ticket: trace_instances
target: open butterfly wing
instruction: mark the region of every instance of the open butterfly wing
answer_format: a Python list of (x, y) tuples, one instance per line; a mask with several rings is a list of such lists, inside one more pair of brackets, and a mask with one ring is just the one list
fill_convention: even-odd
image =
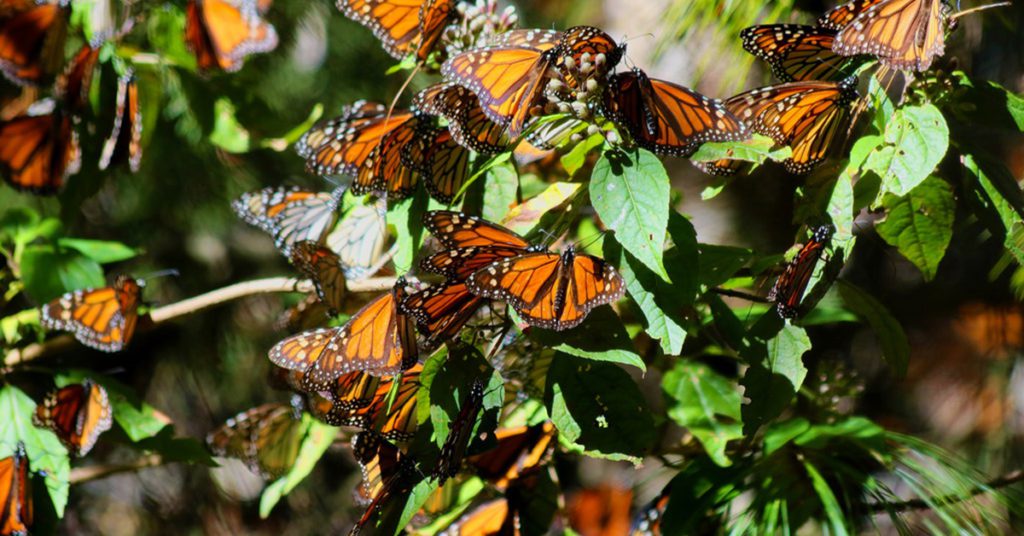
[(840, 55), (847, 56), (866, 54), (877, 56), (882, 63), (898, 69), (922, 71), (927, 70), (935, 58), (944, 52), (944, 36), (948, 23), (941, 0), (884, 0), (868, 7), (854, 16), (850, 22), (838, 32), (833, 49)]
[(885, 0), (855, 0), (839, 6), (827, 12), (818, 19), (818, 26), (822, 28), (837, 31), (841, 30), (848, 25), (859, 15), (871, 7)]
[(467, 286), (477, 296), (504, 301), (513, 307), (527, 322), (540, 327), (555, 329), (559, 322), (559, 300), (565, 298), (560, 293), (563, 277), (561, 256), (555, 253), (535, 252), (522, 255), (497, 262), (476, 272), (466, 280)]
[(358, 175), (362, 166), (387, 135), (413, 118), (413, 114), (396, 110), (390, 117), (386, 115), (354, 120), (347, 123), (342, 129), (342, 124), (333, 129), (334, 135), (324, 140), (307, 160), (307, 170), (320, 175), (330, 175), (339, 174)]
[(83, 344), (102, 351), (113, 352), (121, 350), (131, 339), (137, 322), (137, 310), (141, 296), (141, 287), (136, 280), (127, 276), (119, 276), (113, 286), (75, 291), (64, 295), (43, 306), (40, 316), (40, 322), (45, 329), (69, 331)]
[(466, 248), (476, 246), (499, 246), (522, 250), (530, 249), (531, 245), (518, 235), (503, 227), (477, 217), (469, 216), (459, 212), (441, 210), (428, 212), (424, 215), (424, 224), (427, 230), (441, 242), (447, 248)]
[(482, 299), (469, 292), (464, 282), (449, 282), (432, 286), (409, 296), (402, 305), (407, 314), (414, 318), (420, 331), (425, 336), (425, 348), (429, 350), (435, 348), (445, 341), (455, 338), (483, 303)]
[(338, 136), (350, 128), (357, 128), (364, 122), (387, 114), (387, 108), (382, 104), (361, 100), (344, 107), (340, 116), (334, 118), (322, 120), (317, 123), (301, 136), (295, 145), (295, 149), (301, 158), (308, 159), (325, 142)]
[(774, 24), (750, 27), (743, 30), (740, 35), (744, 49), (769, 64), (774, 75), (784, 82), (812, 80), (838, 81), (852, 74), (850, 66), (850, 59), (837, 54), (832, 50), (835, 39), (835, 31), (808, 26), (789, 24)]
[(71, 384), (55, 391), (46, 397), (42, 404), (38, 405), (34, 418), (35, 424), (53, 430), (61, 441), (69, 450), (73, 456), (84, 456), (93, 448), (100, 434), (112, 427), (112, 413), (106, 390), (98, 384), (86, 379), (82, 384)]
[(197, 57), (197, 64), (202, 71), (217, 68), (230, 72), (236, 71), (241, 68), (247, 55), (273, 50), (277, 46), (278, 40), (275, 28), (261, 18), (261, 11), (255, 0), (192, 0), (186, 7), (186, 41)]
[(428, 0), (336, 0), (336, 6), (344, 15), (369, 29), (381, 42), (384, 49), (396, 59), (402, 59), (415, 51), (421, 40), (420, 12), (432, 1)]
[(459, 518), (439, 534), (443, 536), (520, 536), (518, 513), (511, 509), (508, 499), (502, 497), (482, 504)]
[(563, 269), (571, 269), (571, 276), (568, 280), (564, 307), (558, 318), (562, 330), (579, 325), (594, 307), (615, 302), (622, 298), (625, 292), (625, 284), (621, 277), (613, 267), (600, 258), (582, 254), (574, 254), (571, 266)]

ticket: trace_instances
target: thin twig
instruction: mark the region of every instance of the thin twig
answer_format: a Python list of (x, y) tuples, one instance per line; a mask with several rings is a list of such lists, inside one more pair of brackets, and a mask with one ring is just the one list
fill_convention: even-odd
[(771, 303), (766, 298), (756, 295), (740, 291), (716, 287), (711, 289), (715, 293), (720, 295), (738, 298), (757, 303)]
[(996, 478), (983, 485), (975, 488), (965, 495), (956, 494), (934, 497), (927, 500), (921, 498), (898, 502), (881, 502), (868, 505), (868, 509), (873, 513), (898, 512), (913, 510), (929, 509), (934, 503), (949, 504), (965, 501), (975, 496), (1018, 483), (1024, 481), (1024, 470), (1016, 470)]
[[(284, 277), (277, 277), (239, 283), (225, 287), (152, 310), (145, 318), (140, 319), (139, 327), (145, 329), (178, 317), (184, 316), (237, 299), (257, 294), (287, 292), (312, 292), (313, 288), (312, 283), (308, 280)], [(3, 364), (8, 367), (37, 359), (43, 356), (67, 350), (76, 343), (71, 335), (62, 335), (41, 343), (34, 343), (19, 349), (12, 350), (5, 355)], [(373, 292), (386, 290), (392, 288), (396, 281), (396, 277), (377, 277), (358, 280), (347, 281), (346, 286), (350, 292)], [(416, 278), (406, 278), (412, 280)]]
[(69, 481), (72, 485), (108, 477), (115, 474), (130, 472), (135, 472), (141, 469), (162, 465), (164, 462), (163, 458), (157, 454), (152, 454), (140, 458), (132, 462), (123, 464), (98, 465), (81, 467), (77, 467), (71, 470), (69, 477)]

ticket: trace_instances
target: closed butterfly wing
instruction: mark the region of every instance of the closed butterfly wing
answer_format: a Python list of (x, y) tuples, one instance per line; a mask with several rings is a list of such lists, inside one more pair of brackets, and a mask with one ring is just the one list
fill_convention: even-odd
[(262, 18), (262, 11), (256, 0), (190, 0), (186, 7), (185, 39), (187, 44), (196, 56), (198, 66), (200, 70), (218, 69), (230, 72), (239, 70), (244, 63), (245, 56), (270, 51), (277, 47), (278, 39), (275, 28)]
[(341, 114), (337, 117), (320, 121), (302, 135), (295, 145), (295, 149), (301, 158), (308, 159), (325, 142), (341, 135), (348, 130), (357, 128), (364, 122), (378, 118), (387, 114), (387, 109), (382, 104), (361, 100), (343, 108)]
[(448, 23), (455, 13), (455, 0), (337, 0), (336, 5), (346, 16), (370, 29), (381, 42), (385, 50), (396, 59), (402, 59), (413, 53), (420, 60), (425, 60), (434, 49)]
[(17, 85), (39, 85), (58, 69), (63, 56), (63, 48), (66, 29), (66, 9), (58, 2), (39, 4), (35, 2), (13, 0), (6, 3), (10, 11), (0, 15), (0, 73)]
[(358, 496), (359, 502), (368, 503), (363, 514), (351, 531), (350, 535), (358, 534), (364, 528), (369, 526), (380, 509), (398, 496), (409, 493), (417, 480), (416, 468), (413, 461), (379, 435), (371, 432), (363, 432), (353, 438), (353, 454), (360, 466), (363, 476), (363, 482), (360, 487)]
[(555, 30), (541, 29), (514, 29), (492, 36), (485, 44), (486, 47), (520, 47), (529, 48), (541, 52), (553, 49), (560, 44), (563, 36), (563, 32)]
[(474, 216), (469, 216), (459, 212), (441, 210), (427, 212), (424, 216), (423, 222), (427, 230), (447, 248), (465, 248), (477, 246), (493, 246), (504, 247), (522, 250), (529, 250), (532, 246), (520, 236), (503, 227)]
[(401, 124), (397, 124), (382, 136), (363, 161), (350, 190), (358, 196), (373, 192), (386, 196), (390, 200), (401, 200), (412, 194), (419, 182), (420, 176), (427, 168), (426, 155), (427, 147), (433, 137), (433, 127), (428, 124), (425, 118), (417, 114), (411, 114)]
[(305, 434), (302, 421), (292, 405), (288, 404), (272, 403), (256, 407), (241, 413), (229, 419), (220, 427), (207, 435), (206, 442), (212, 452), (217, 456), (230, 457), (241, 459), (254, 472), (269, 480), (279, 477), (291, 469), (295, 462)]
[(858, 14), (838, 32), (833, 48), (835, 52), (843, 56), (866, 54), (877, 56), (882, 64), (903, 70), (924, 71), (930, 67), (935, 58), (943, 54), (945, 33), (948, 27), (948, 14), (942, 0), (884, 0), (868, 7)]
[(768, 296), (769, 301), (776, 304), (777, 311), (782, 318), (792, 319), (798, 316), (801, 301), (818, 261), (822, 256), (830, 241), (834, 230), (833, 226), (823, 226), (816, 229), (811, 238), (801, 249), (796, 256), (786, 267), (782, 275), (780, 275)]
[[(418, 392), (421, 386), (420, 377), (422, 370), (422, 365), (417, 364), (398, 376), (394, 376), (389, 382), (383, 382), (378, 388), (374, 401), (367, 409), (366, 416), (369, 429), (392, 441), (405, 441), (411, 439), (418, 426), (416, 413), (418, 400)], [(388, 396), (394, 391), (394, 396)]]
[(43, 306), (40, 315), (40, 323), (45, 329), (69, 331), (83, 344), (105, 352), (118, 352), (131, 340), (138, 318), (137, 310), (141, 299), (141, 286), (138, 281), (128, 275), (120, 275), (111, 287), (80, 290), (65, 294)]
[(0, 168), (7, 183), (16, 189), (40, 195), (53, 195), (61, 189), (66, 179), (79, 171), (81, 153), (71, 117), (58, 108), (48, 113), (37, 115), (23, 115), (0, 123)]
[(94, 70), (99, 58), (100, 50), (99, 45), (95, 47), (87, 43), (77, 52), (63, 72), (58, 78), (55, 87), (55, 94), (64, 104), (66, 110), (79, 114), (88, 105), (88, 94)]
[(519, 514), (511, 508), (508, 499), (502, 497), (481, 504), (460, 517), (441, 533), (440, 536), (519, 536), (520, 532)]
[(276, 246), (285, 257), (290, 257), (294, 244), (303, 241), (321, 242), (337, 220), (337, 208), (344, 190), (340, 188), (332, 192), (312, 192), (295, 188), (269, 188), (255, 192), (246, 193), (232, 203), (233, 210), (244, 221), (261, 229), (274, 237)]
[(441, 448), (439, 459), (432, 474), (438, 481), (439, 486), (457, 474), (460, 468), (464, 454), (472, 438), (472, 432), (483, 403), (485, 383), (478, 378), (471, 384), (468, 394), (461, 402), (459, 412), (449, 424), (449, 430), (447, 438)]
[(497, 444), (494, 448), (467, 458), (467, 462), (473, 466), (479, 476), (491, 482), (500, 490), (507, 489), (510, 483), (536, 471), (546, 463), (553, 445), (556, 430), (551, 422), (545, 422), (537, 425), (498, 429), (494, 434)]
[(604, 107), (606, 115), (629, 132), (638, 145), (658, 154), (682, 157), (686, 157), (696, 151), (702, 143), (715, 141), (737, 141), (749, 138), (750, 134), (742, 122), (727, 110), (723, 102), (709, 98), (687, 88), (666, 81), (651, 79), (638, 69), (629, 72), (616, 74), (609, 81), (605, 92)]
[(448, 130), (456, 143), (478, 153), (489, 154), (499, 153), (509, 148), (512, 142), (503, 126), (491, 120), (483, 110), (477, 97), (469, 90), (459, 85), (451, 83), (441, 83), (429, 87), (416, 96), (414, 103), (415, 108), (425, 113), (445, 118), (448, 122)]
[[(351, 120), (332, 129), (333, 135), (322, 142), (307, 159), (306, 166), (308, 171), (321, 175), (333, 175), (337, 174), (358, 175), (361, 169), (386, 136), (414, 119), (413, 113), (395, 110), (391, 115), (374, 116), (363, 119)], [(375, 184), (371, 181), (359, 189), (371, 189)]]
[(368, 204), (359, 204), (349, 209), (335, 228), (326, 239), (327, 246), (338, 254), (346, 277), (350, 279), (361, 279), (372, 275), (369, 271), (379, 264), (384, 253), (388, 238), (385, 206), (382, 201)]
[(34, 514), (29, 467), (29, 462), (23, 444), (18, 443), (13, 453), (9, 456), (0, 460), (0, 534), (7, 535), (27, 535), (32, 527)]
[(87, 379), (80, 384), (72, 384), (59, 389), (49, 394), (37, 408), (33, 419), (36, 426), (51, 429), (68, 449), (72, 456), (84, 456), (93, 448), (100, 434), (112, 427), (112, 412), (106, 391), (101, 385)]
[(852, 74), (858, 62), (853, 62), (848, 58), (837, 54), (832, 50), (836, 35), (835, 31), (815, 27), (790, 24), (773, 24), (750, 27), (743, 30), (740, 35), (744, 49), (767, 63), (776, 77), (784, 82), (811, 80), (839, 81)]
[(408, 315), (415, 319), (417, 327), (424, 338), (424, 349), (429, 352), (447, 341), (455, 338), (480, 307), (484, 300), (470, 292), (464, 282), (455, 281), (435, 285), (411, 295), (401, 305)]
[(401, 281), (389, 292), (372, 301), (351, 317), (345, 325), (339, 328), (323, 328), (294, 335), (279, 342), (269, 351), (269, 358), (277, 366), (304, 372), (304, 390), (310, 391), (326, 389), (343, 374), (358, 371), (380, 376), (389, 376), (411, 367), (419, 359), (415, 343), (415, 332), (412, 320), (399, 310), (398, 305), (405, 297)]
[(426, 185), (427, 190), (434, 199), (444, 204), (451, 204), (469, 177), (470, 153), (466, 148), (456, 142), (448, 129), (442, 129), (436, 136), (426, 155), (426, 160), (429, 164)]
[(446, 80), (466, 87), (478, 97), (483, 112), (494, 122), (507, 128), (509, 138), (518, 137), (533, 114), (535, 106), (539, 105), (543, 91), (551, 75), (548, 70), (554, 65), (554, 49), (542, 50), (526, 47), (490, 47), (463, 52), (447, 60), (442, 66), (442, 74)]
[(111, 134), (104, 143), (99, 163), (99, 169), (104, 170), (112, 164), (121, 161), (128, 161), (129, 169), (134, 173), (139, 170), (142, 156), (142, 116), (138, 98), (138, 89), (134, 74), (130, 71), (119, 78), (115, 114)]
[(312, 280), (317, 294), (321, 300), (328, 306), (332, 315), (336, 315), (343, 307), (347, 293), (345, 277), (340, 257), (331, 250), (311, 241), (300, 241), (293, 246), (291, 260), (301, 273)]

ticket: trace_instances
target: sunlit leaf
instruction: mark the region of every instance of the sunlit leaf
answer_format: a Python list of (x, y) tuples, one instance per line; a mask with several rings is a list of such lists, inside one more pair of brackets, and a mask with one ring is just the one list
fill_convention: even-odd
[(945, 155), (949, 142), (949, 130), (942, 113), (933, 105), (928, 104), (921, 106), (907, 106), (896, 111), (886, 126), (884, 134), (884, 145), (873, 152), (868, 156), (863, 168), (875, 172), (882, 178), (882, 191), (901, 196), (907, 194), (930, 175)]
[(668, 408), (669, 417), (693, 434), (704, 447), (711, 459), (721, 466), (728, 466), (732, 463), (725, 451), (728, 442), (743, 437), (741, 418), (741, 396), (734, 382), (701, 363), (681, 359), (663, 376), (662, 389), (676, 403)]
[(32, 418), (37, 404), (22, 391), (13, 385), (5, 385), (0, 390), (0, 430), (0, 458), (9, 457), (14, 451), (20, 441), (25, 445), (26, 453), (30, 461), (30, 468), (34, 473), (44, 472), (48, 492), (58, 516), (62, 516), (67, 503), (69, 484), (70, 465), (67, 451), (53, 432), (47, 429), (34, 427)]
[(906, 195), (899, 198), (890, 195), (882, 202), (888, 210), (887, 218), (876, 225), (877, 233), (888, 243), (896, 247), (902, 255), (919, 268), (927, 281), (933, 279), (952, 237), (956, 206), (952, 187), (938, 177), (930, 177)]

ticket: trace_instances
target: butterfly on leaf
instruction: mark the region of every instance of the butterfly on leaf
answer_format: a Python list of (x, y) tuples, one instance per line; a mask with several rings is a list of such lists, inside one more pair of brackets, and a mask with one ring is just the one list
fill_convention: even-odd
[(81, 156), (78, 138), (71, 115), (52, 99), (36, 102), (25, 114), (0, 123), (0, 171), (7, 183), (16, 189), (39, 195), (53, 195), (60, 191), (66, 179), (80, 170)]
[(445, 28), (456, 15), (456, 0), (336, 0), (336, 6), (347, 17), (370, 29), (381, 42), (385, 50), (396, 59), (403, 59), (411, 54), (421, 61), (425, 61), (433, 50), (435, 51)]
[(439, 459), (431, 475), (437, 479), (439, 486), (456, 475), (461, 466), (463, 458), (472, 438), (472, 433), (483, 404), (485, 383), (478, 378), (470, 385), (468, 393), (460, 402), (459, 412), (449, 424), (448, 436), (441, 448)]
[(772, 24), (749, 27), (740, 32), (743, 48), (768, 64), (776, 78), (784, 82), (815, 80), (830, 81), (839, 81), (851, 75), (862, 61), (837, 54), (833, 50), (836, 31), (824, 28), (792, 24)]
[(832, 49), (841, 56), (852, 56), (865, 54), (877, 57), (882, 64), (899, 70), (926, 71), (936, 58), (945, 52), (945, 33), (949, 27), (950, 9), (943, 0), (854, 0), (825, 13), (818, 21), (820, 26), (837, 32)]
[(10, 81), (19, 85), (39, 85), (58, 69), (63, 58), (65, 37), (67, 26), (67, 2), (37, 2), (33, 0), (5, 0), (0, 8), (0, 72)]
[(277, 47), (278, 39), (275, 28), (262, 18), (271, 4), (269, 0), (190, 0), (186, 6), (185, 42), (195, 55), (198, 67), (202, 72), (216, 69), (229, 72), (237, 71), (243, 66), (245, 58), (251, 54), (268, 52)]
[(114, 163), (126, 160), (132, 173), (139, 171), (142, 155), (142, 116), (139, 104), (137, 83), (133, 72), (130, 70), (118, 78), (118, 87), (116, 99), (116, 109), (111, 133), (104, 143), (99, 162), (99, 169), (104, 170)]
[(831, 240), (834, 230), (830, 224), (815, 229), (810, 240), (804, 245), (778, 278), (768, 296), (769, 301), (776, 304), (777, 311), (781, 317), (791, 319), (798, 315), (802, 298), (817, 264)]
[(413, 321), (400, 310), (399, 305), (405, 297), (404, 280), (400, 279), (392, 289), (369, 303), (352, 316), (345, 325), (337, 328), (322, 328), (293, 335), (277, 343), (269, 352), (269, 358), (275, 365), (304, 373), (304, 391), (314, 391), (326, 387), (343, 375), (357, 371), (379, 376), (391, 376), (411, 367), (419, 360)]
[(40, 313), (40, 324), (48, 330), (61, 330), (71, 332), (82, 344), (106, 352), (118, 352), (130, 341), (138, 321), (138, 308), (141, 302), (142, 282), (127, 275), (119, 275), (111, 286), (107, 287), (79, 290), (65, 294), (43, 306)]
[(613, 75), (608, 82), (604, 95), (603, 108), (604, 114), (627, 131), (638, 145), (658, 154), (680, 157), (687, 157), (697, 150), (704, 142), (739, 141), (750, 138), (749, 130), (742, 121), (729, 111), (723, 102), (700, 94), (688, 88), (669, 82), (650, 78), (640, 69), (635, 68), (630, 71)]
[[(770, 137), (779, 146), (789, 146), (793, 155), (782, 163), (789, 173), (806, 174), (827, 158), (835, 140), (841, 139), (849, 125), (850, 106), (858, 97), (855, 77), (849, 77), (839, 82), (811, 81), (785, 83), (752, 90), (730, 98), (726, 102), (727, 109), (742, 119), (752, 131)], [(741, 165), (729, 159), (698, 165), (708, 173), (723, 175), (734, 173)]]
[(293, 245), (290, 261), (305, 276), (311, 279), (317, 295), (323, 303), (327, 305), (331, 315), (336, 315), (343, 307), (347, 293), (345, 276), (340, 257), (331, 250), (312, 241), (304, 240)]
[(243, 221), (257, 227), (273, 236), (277, 248), (285, 257), (290, 257), (294, 244), (306, 240), (321, 243), (337, 220), (337, 210), (344, 188), (339, 188), (332, 192), (313, 192), (294, 187), (292, 188), (269, 188), (244, 194), (238, 199), (232, 202), (232, 208)]
[(7, 457), (0, 459), (0, 534), (7, 535), (28, 535), (32, 526), (34, 514), (29, 463), (24, 444), (19, 442), (13, 451)]
[(211, 451), (217, 456), (237, 458), (243, 461), (249, 469), (268, 480), (279, 477), (291, 469), (295, 462), (305, 435), (305, 431), (300, 414), (292, 404), (269, 403), (244, 411), (229, 419), (221, 426), (207, 435), (206, 442)]
[(82, 383), (71, 384), (51, 392), (36, 409), (33, 419), (34, 425), (52, 430), (73, 456), (84, 456), (92, 449), (100, 435), (112, 426), (112, 411), (106, 390), (100, 385), (89, 379), (85, 379)]

